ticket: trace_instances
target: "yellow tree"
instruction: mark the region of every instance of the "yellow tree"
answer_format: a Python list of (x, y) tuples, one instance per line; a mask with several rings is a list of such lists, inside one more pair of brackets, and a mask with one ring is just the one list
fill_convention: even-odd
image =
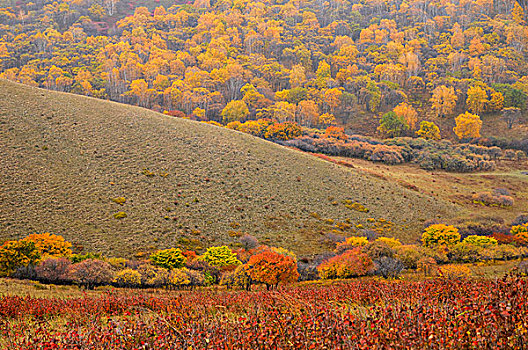
[(291, 87), (293, 88), (302, 86), (302, 85), (306, 79), (305, 70), (306, 70), (304, 66), (299, 64), (293, 66), (290, 73), (289, 79)]
[(316, 82), (317, 86), (321, 89), (327, 87), (327, 82), (328, 78), (331, 78), (331, 68), (329, 64), (324, 61), (321, 61), (316, 72)]
[(416, 128), (416, 124), (418, 120), (418, 115), (415, 109), (410, 105), (404, 102), (403, 102), (396, 106), (393, 111), (400, 117), (403, 117), (406, 121), (411, 131), (414, 131)]
[(333, 88), (326, 90), (324, 94), (324, 105), (329, 108), (330, 112), (334, 113), (336, 108), (340, 105), (341, 101), (342, 92), (342, 88)]
[(319, 109), (317, 105), (314, 101), (310, 100), (304, 100), (299, 102), (297, 109), (297, 114), (299, 117), (299, 121), (301, 125), (305, 125), (310, 126), (318, 124), (319, 120)]
[(48, 256), (62, 257), (63, 256), (70, 256), (72, 253), (72, 249), (71, 251), (72, 244), (68, 242), (61, 236), (48, 233), (43, 233), (39, 234), (31, 234), (22, 240), (24, 241), (33, 242), (35, 246), (41, 255), (45, 257)]
[(143, 79), (136, 79), (138, 80), (133, 80), (130, 85), (130, 90), (126, 92), (126, 96), (127, 95), (135, 96), (139, 105), (145, 107), (148, 105), (148, 86), (147, 82)]
[(295, 120), (296, 105), (285, 101), (280, 101), (275, 103), (272, 107), (273, 113), (273, 117), (280, 122), (293, 121)]
[(521, 24), (524, 23), (524, 11), (523, 9), (518, 2), (515, 2), (514, 8), (512, 10), (511, 14), (513, 19), (517, 24)]
[(225, 107), (222, 111), (221, 116), (222, 114), (224, 125), (234, 121), (239, 121), (245, 118), (249, 115), (249, 110), (245, 102), (241, 100), (231, 100)]
[(469, 113), (470, 112), (465, 112), (464, 114), (460, 114), (455, 120), (456, 126), (453, 130), (459, 139), (463, 139), (480, 137), (480, 130), (482, 126), (482, 121), (478, 115)]
[(451, 44), (454, 48), (458, 49), (463, 47), (465, 43), (465, 38), (460, 26), (457, 22), (453, 26), (453, 34), (451, 38)]
[(473, 86), (468, 89), (467, 93), (467, 97), (466, 104), (469, 110), (473, 113), (479, 114), (483, 112), (487, 103), (488, 103), (487, 96), (486, 92), (481, 87), (477, 86)]
[(501, 111), (503, 108), (504, 102), (504, 98), (502, 93), (498, 92), (493, 92), (491, 95), (490, 100), (488, 104), (488, 109), (490, 112), (494, 112)]
[(441, 138), (440, 131), (437, 125), (436, 125), (432, 122), (427, 121), (423, 121), (420, 123), (420, 127), (419, 130), (415, 133), (420, 137), (425, 139), (440, 140)]
[(324, 126), (328, 126), (334, 124), (336, 121), (335, 117), (333, 114), (325, 113), (319, 116), (319, 124)]
[(432, 104), (432, 109), (435, 115), (438, 116), (443, 117), (452, 113), (456, 105), (457, 97), (454, 91), (453, 87), (447, 87), (442, 85), (434, 89), (432, 97), (430, 101)]

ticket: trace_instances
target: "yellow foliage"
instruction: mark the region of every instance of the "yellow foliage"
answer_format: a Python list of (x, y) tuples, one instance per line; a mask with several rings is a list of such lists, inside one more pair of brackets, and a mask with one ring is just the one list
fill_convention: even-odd
[(444, 278), (451, 279), (467, 278), (471, 276), (471, 271), (468, 266), (462, 265), (446, 265), (439, 268), (439, 275)]
[(71, 251), (72, 244), (66, 241), (62, 236), (58, 235), (51, 234), (46, 232), (41, 234), (32, 234), (27, 237), (23, 239), (23, 241), (34, 242), (35, 246), (43, 257), (51, 256), (60, 257), (62, 256), (67, 257), (72, 254), (72, 249)]
[(474, 138), (480, 137), (480, 130), (482, 126), (482, 122), (479, 116), (468, 112), (459, 115), (455, 120), (457, 126), (453, 130), (459, 139)]
[(402, 245), (402, 244), (399, 239), (388, 237), (379, 237), (376, 241), (382, 242), (388, 245), (389, 247), (394, 248)]

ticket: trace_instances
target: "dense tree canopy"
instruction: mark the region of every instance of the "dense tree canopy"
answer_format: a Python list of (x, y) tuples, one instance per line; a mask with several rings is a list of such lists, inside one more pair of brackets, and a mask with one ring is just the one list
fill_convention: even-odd
[(195, 1), (192, 5), (182, 1), (65, 0), (28, 2), (0, 1), (0, 69), (2, 77), (27, 84), (130, 103), (161, 111), (181, 111), (196, 118), (228, 123), (237, 120), (271, 118), (281, 122), (297, 122), (304, 126), (320, 126), (325, 128), (335, 121), (343, 125), (364, 120), (375, 130), (379, 116), (391, 111), (404, 118), (411, 131), (417, 129), (420, 121), (438, 117), (453, 117), (468, 110), (476, 114), (499, 112), (504, 106), (525, 109), (528, 90), (528, 29), (523, 8), (515, 1), (494, 2), (477, 0), (432, 2), (414, 1), (274, 1), (270, 0), (223, 2)]

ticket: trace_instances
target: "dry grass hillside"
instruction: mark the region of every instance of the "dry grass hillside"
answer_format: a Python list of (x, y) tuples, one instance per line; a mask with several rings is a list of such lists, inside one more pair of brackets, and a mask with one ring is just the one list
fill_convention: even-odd
[[(206, 124), (168, 117), (145, 109), (68, 94), (47, 91), (0, 80), (0, 241), (24, 236), (35, 231), (61, 234), (86, 250), (95, 250), (114, 255), (129, 255), (135, 252), (179, 245), (201, 247), (221, 243), (233, 244), (241, 231), (253, 234), (265, 243), (285, 246), (301, 254), (320, 251), (324, 246), (324, 234), (332, 231), (332, 220), (367, 225), (367, 218), (385, 218), (395, 222), (393, 233), (407, 240), (416, 239), (424, 221), (431, 218), (452, 216), (458, 208), (449, 203), (360, 172), (335, 165), (305, 154), (244, 134)], [(346, 200), (360, 203), (371, 211), (366, 213), (346, 208)], [(126, 213), (126, 218), (115, 218), (118, 212)]]

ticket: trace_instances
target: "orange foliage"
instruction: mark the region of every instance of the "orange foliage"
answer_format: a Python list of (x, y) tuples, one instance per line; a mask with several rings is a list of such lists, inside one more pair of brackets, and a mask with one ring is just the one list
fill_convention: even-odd
[(266, 284), (268, 289), (275, 287), (280, 283), (294, 282), (298, 280), (299, 274), (297, 271), (297, 265), (292, 257), (281, 254), (271, 251), (265, 251), (252, 256), (250, 257), (248, 264), (251, 277), (254, 281)]

